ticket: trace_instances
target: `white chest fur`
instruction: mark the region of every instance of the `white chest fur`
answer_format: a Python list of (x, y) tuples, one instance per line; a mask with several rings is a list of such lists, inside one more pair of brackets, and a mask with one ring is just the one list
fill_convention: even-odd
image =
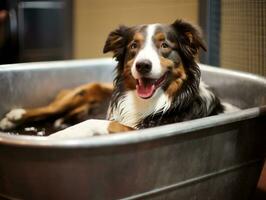
[(137, 96), (136, 91), (128, 91), (119, 101), (116, 108), (114, 108), (112, 114), (111, 112), (110, 117), (113, 121), (114, 120), (118, 121), (123, 124), (132, 127), (136, 127), (139, 121), (150, 115), (155, 114), (161, 111), (165, 112), (170, 107), (171, 103), (171, 102), (167, 95), (160, 89), (158, 89), (155, 94), (151, 98), (147, 99), (143, 99)]

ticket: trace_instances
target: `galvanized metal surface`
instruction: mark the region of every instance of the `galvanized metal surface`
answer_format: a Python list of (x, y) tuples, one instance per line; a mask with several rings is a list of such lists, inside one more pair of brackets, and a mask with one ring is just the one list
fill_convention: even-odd
[[(45, 138), (25, 136), (17, 136), (0, 133), (0, 197), (19, 199), (162, 199), (247, 199), (251, 197), (257, 182), (266, 152), (266, 80), (257, 76), (202, 66), (204, 81), (211, 85), (223, 99), (245, 109), (235, 113), (225, 114), (191, 121), (138, 131), (132, 133), (72, 140), (50, 141)], [(33, 107), (45, 104), (51, 100), (58, 90), (91, 81), (111, 81), (114, 62), (109, 59), (25, 64), (0, 67), (0, 93), (2, 97), (0, 103), (0, 116), (13, 107), (27, 106)]]

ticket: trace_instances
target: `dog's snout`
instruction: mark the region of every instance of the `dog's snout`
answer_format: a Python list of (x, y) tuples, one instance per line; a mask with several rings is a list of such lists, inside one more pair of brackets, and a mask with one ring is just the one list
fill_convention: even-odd
[(152, 68), (152, 64), (151, 61), (147, 60), (141, 60), (142, 61), (138, 61), (136, 64), (136, 70), (141, 74), (146, 74), (150, 73)]

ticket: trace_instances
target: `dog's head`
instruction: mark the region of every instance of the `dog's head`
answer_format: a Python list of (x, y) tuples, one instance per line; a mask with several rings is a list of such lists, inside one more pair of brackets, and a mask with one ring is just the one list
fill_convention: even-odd
[(204, 43), (203, 43), (200, 31), (195, 26), (181, 20), (177, 20), (171, 25), (156, 24), (135, 26), (131, 27), (121, 26), (117, 29), (111, 32), (108, 37), (104, 47), (104, 53), (112, 51), (118, 63), (117, 69), (118, 77), (120, 79), (119, 83), (123, 82), (123, 88), (125, 91), (130, 90), (136, 90), (138, 96), (143, 99), (152, 98), (160, 87), (169, 97), (173, 97), (186, 86), (194, 85), (190, 87), (198, 87), (200, 77), (200, 73), (198, 67), (195, 62), (196, 57), (200, 48), (206, 50)]

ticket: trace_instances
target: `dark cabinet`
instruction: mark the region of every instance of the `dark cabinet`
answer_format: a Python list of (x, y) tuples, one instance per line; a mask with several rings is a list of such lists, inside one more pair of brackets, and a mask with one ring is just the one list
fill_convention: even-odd
[[(2, 39), (2, 46), (0, 42), (0, 63), (25, 62), (37, 61), (56, 60), (68, 59), (72, 58), (72, 5), (72, 0), (57, 1), (53, 0), (47, 1), (42, 1), (34, 0), (36, 1), (14, 0), (0, 0), (3, 1), (0, 5), (0, 15), (5, 12), (7, 15), (4, 20), (0, 21), (0, 36)], [(1, 33), (2, 28), (2, 35)]]

